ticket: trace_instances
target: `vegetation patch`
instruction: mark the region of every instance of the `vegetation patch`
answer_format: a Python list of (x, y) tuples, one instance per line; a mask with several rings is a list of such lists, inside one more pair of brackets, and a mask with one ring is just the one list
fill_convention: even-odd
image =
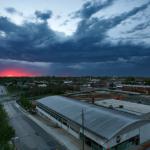
[(10, 142), (11, 138), (15, 135), (15, 131), (14, 130), (9, 124), (8, 117), (2, 105), (0, 103), (0, 150), (14, 150), (13, 145), (10, 144)]

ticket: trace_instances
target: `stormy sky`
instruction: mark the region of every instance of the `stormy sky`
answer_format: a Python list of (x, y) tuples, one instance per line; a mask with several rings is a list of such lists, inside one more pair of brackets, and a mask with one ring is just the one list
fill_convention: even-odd
[(150, 0), (60, 0), (28, 0), (24, 1), (16, 0), (0, 0), (0, 72), (9, 69), (23, 69), (29, 72), (35, 72), (39, 75), (77, 76), (89, 75), (104, 76), (150, 76)]

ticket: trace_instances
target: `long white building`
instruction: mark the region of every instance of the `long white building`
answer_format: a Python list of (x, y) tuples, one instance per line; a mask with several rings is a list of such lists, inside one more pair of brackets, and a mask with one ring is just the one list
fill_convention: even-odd
[[(37, 100), (37, 110), (39, 114), (48, 118), (52, 120), (71, 134), (80, 140), (84, 140), (87, 145), (93, 150), (126, 150), (130, 149), (147, 141), (150, 140), (150, 109), (144, 112), (140, 115), (135, 113), (130, 113), (130, 111), (121, 111), (118, 109), (113, 109), (113, 107), (98, 106), (82, 102), (81, 101), (68, 98), (61, 96), (51, 96), (47, 97)], [(85, 110), (83, 115), (82, 110)]]

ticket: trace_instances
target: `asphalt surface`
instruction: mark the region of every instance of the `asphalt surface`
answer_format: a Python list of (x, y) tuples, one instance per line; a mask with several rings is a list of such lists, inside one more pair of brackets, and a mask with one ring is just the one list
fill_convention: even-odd
[(8, 115), (10, 119), (10, 124), (12, 125), (16, 132), (16, 136), (19, 137), (15, 139), (15, 144), (17, 148), (17, 150), (65, 150), (67, 149), (63, 146), (61, 144), (48, 134), (35, 123), (23, 114), (14, 104), (15, 102), (11, 101), (13, 102), (6, 102), (4, 103), (4, 107), (8, 113)]
[(6, 88), (5, 87), (0, 85), (0, 96), (6, 95), (7, 93)]

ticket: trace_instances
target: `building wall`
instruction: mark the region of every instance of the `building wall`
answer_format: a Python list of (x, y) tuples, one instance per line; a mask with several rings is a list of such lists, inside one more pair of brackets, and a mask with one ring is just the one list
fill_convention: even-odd
[[(80, 128), (78, 133), (71, 129), (74, 128), (76, 129), (74, 130), (78, 130), (78, 129), (75, 124), (68, 121), (69, 124), (67, 126), (65, 125), (61, 122), (56, 119), (40, 108), (38, 106), (37, 109), (38, 114), (47, 119), (49, 119), (53, 121), (55, 123), (60, 127), (62, 128), (72, 135), (76, 138), (80, 140), (82, 140), (80, 136), (80, 133), (82, 133), (81, 128)], [(85, 131), (85, 136), (89, 137), (91, 140), (96, 141), (94, 142), (101, 145), (103, 143), (101, 139), (93, 134), (87, 131)], [(105, 149), (101, 149), (103, 148), (98, 149), (94, 149), (92, 146), (91, 148), (88, 146), (87, 145), (85, 146), (89, 148), (87, 149), (98, 150), (107, 150)]]
[[(98, 136), (86, 130), (84, 132), (85, 136), (92, 140), (93, 141), (100, 145), (105, 149), (112, 148), (112, 150), (115, 150), (114, 146), (118, 145), (122, 146), (122, 148), (118, 150), (128, 150), (123, 148), (124, 147), (137, 146), (131, 143), (133, 142), (129, 141), (134, 137), (137, 137), (137, 135), (140, 139), (140, 144), (141, 144), (149, 140), (150, 140), (150, 123), (146, 125), (145, 125), (140, 128), (136, 129), (131, 129), (131, 131), (121, 135), (119, 135), (120, 141), (118, 142), (117, 140), (118, 136), (113, 138), (109, 141), (106, 141), (105, 139)], [(51, 114), (51, 112), (50, 110), (50, 114), (49, 114), (43, 110), (41, 108), (37, 107), (38, 113), (43, 116), (51, 120), (57, 124), (60, 127), (64, 129), (72, 135), (78, 139), (80, 139), (80, 133), (82, 133), (82, 128), (79, 126), (78, 126), (69, 120), (67, 120), (64, 118), (59, 119)]]
[[(104, 140), (101, 138), (85, 130), (84, 134), (88, 137), (94, 141), (98, 144), (102, 146), (102, 145), (106, 146), (104, 147), (107, 148), (106, 145), (104, 145), (106, 142), (106, 140)], [(82, 131), (81, 132), (82, 134)]]
[(117, 137), (112, 138), (109, 142), (105, 144), (105, 146), (114, 147), (114, 146), (124, 142), (135, 136), (139, 135), (139, 129), (134, 129), (136, 130), (133, 130), (125, 134), (121, 135), (119, 135), (120, 137), (120, 141), (121, 142), (117, 143)]
[(140, 130), (140, 144), (141, 144), (149, 140), (150, 140), (150, 123), (148, 124), (147, 124), (141, 127)]
[(51, 116), (47, 113), (41, 109), (37, 107), (37, 108), (39, 115), (44, 115), (42, 116), (46, 117), (51, 120), (55, 123), (60, 127), (66, 130), (68, 131), (66, 132), (68, 132), (72, 135), (78, 139), (80, 138), (80, 137), (79, 133), (76, 132), (69, 127), (71, 126), (67, 126), (65, 125), (61, 122), (57, 120), (53, 117)]

